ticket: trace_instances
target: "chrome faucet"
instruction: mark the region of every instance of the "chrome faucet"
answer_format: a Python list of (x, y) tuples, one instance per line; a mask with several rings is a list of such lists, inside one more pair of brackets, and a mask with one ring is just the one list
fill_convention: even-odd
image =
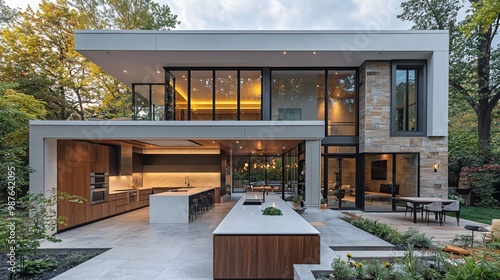
[(186, 176), (185, 179), (185, 184), (187, 184), (188, 189), (190, 186), (190, 180), (189, 176)]

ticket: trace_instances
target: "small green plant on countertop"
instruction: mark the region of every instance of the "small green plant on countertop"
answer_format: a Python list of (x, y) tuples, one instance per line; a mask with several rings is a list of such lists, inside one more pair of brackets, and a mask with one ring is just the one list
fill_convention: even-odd
[(275, 215), (280, 216), (282, 215), (282, 211), (280, 209), (273, 207), (268, 207), (263, 210), (262, 209), (263, 215)]

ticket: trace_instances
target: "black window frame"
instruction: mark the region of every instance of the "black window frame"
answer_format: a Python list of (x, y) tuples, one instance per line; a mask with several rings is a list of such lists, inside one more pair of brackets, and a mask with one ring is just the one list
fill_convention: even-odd
[[(413, 136), (418, 137), (427, 136), (427, 69), (426, 61), (422, 60), (412, 61), (401, 61), (397, 60), (391, 62), (391, 91), (390, 128), (391, 136), (396, 136), (409, 137)], [(396, 77), (396, 71), (402, 69), (408, 70), (411, 69), (417, 69), (417, 129), (414, 131), (400, 131), (395, 128), (397, 127), (396, 120)]]

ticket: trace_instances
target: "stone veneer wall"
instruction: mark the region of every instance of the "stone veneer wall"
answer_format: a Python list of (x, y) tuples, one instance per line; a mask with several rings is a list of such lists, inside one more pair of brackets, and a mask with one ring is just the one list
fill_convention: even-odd
[[(391, 74), (391, 62), (387, 61), (367, 61), (360, 67), (359, 106), (359, 153), (394, 153), (403, 152), (420, 153), (420, 196), (427, 196), (440, 195), (447, 198), (448, 190), (448, 141), (447, 137), (390, 137)], [(437, 172), (433, 172), (433, 163), (439, 163), (439, 168)]]

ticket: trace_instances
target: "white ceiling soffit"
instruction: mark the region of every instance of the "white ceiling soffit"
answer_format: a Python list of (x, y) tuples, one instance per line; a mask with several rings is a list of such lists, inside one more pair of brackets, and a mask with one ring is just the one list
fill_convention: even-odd
[(75, 49), (113, 76), (129, 86), (133, 83), (160, 83), (164, 81), (163, 67), (359, 67), (365, 60), (429, 59), (434, 51), (448, 51), (448, 33), (444, 31), (75, 31)]
[(201, 145), (193, 141), (188, 140), (184, 140), (178, 139), (180, 140), (172, 139), (173, 140), (167, 139), (142, 139), (140, 140), (136, 140), (136, 141), (162, 147), (197, 147), (201, 146)]

